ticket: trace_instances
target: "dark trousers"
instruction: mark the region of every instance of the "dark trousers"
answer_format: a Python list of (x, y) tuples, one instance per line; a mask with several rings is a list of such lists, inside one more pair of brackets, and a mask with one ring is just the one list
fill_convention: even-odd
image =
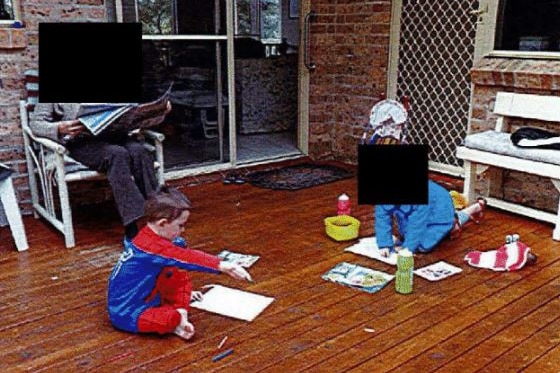
[(147, 196), (158, 189), (158, 184), (154, 169), (154, 160), (149, 151), (139, 142), (126, 136), (116, 136), (112, 138), (96, 138), (90, 137), (76, 140), (67, 144), (70, 156), (90, 168), (106, 174), (123, 224), (128, 225), (144, 215), (144, 202)]

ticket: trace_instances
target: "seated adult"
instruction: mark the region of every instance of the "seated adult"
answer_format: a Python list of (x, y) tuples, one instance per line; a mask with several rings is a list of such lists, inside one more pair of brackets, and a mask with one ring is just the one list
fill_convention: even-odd
[[(35, 135), (48, 138), (63, 144), (67, 149), (71, 157), (93, 170), (105, 173), (110, 184), (115, 202), (123, 224), (125, 228), (125, 235), (128, 239), (132, 239), (138, 231), (136, 221), (144, 215), (144, 200), (159, 188), (154, 169), (154, 160), (151, 154), (139, 141), (132, 137), (125, 131), (107, 130), (96, 136), (92, 136), (81, 122), (76, 118), (81, 104), (69, 103), (38, 103), (30, 117), (30, 127)], [(167, 102), (166, 113), (171, 110), (171, 104)]]

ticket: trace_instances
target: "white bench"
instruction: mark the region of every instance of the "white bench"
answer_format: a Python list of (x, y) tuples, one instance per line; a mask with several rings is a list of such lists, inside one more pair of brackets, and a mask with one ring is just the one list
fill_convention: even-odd
[[(509, 127), (504, 117), (513, 117), (560, 123), (560, 97), (502, 92), (498, 92), (493, 113), (499, 115), (494, 130), (467, 135), (463, 145), (457, 148), (457, 157), (464, 160), (465, 177), (464, 184), (464, 195), (471, 201), (475, 200), (475, 184), (477, 174), (484, 172), (491, 166), (501, 169), (507, 169), (550, 178), (556, 189), (560, 192), (560, 151), (544, 149), (531, 149), (516, 147), (510, 139)], [(488, 205), (543, 221), (549, 222), (555, 225), (552, 236), (553, 240), (560, 240), (560, 202), (555, 214), (495, 198), (487, 197)], [(489, 180), (490, 185), (500, 181), (501, 173), (497, 172), (491, 172)]]

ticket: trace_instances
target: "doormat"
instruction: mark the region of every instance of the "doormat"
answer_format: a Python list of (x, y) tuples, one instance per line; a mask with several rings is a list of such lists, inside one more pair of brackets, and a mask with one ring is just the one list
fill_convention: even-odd
[(329, 165), (320, 165), (305, 163), (267, 171), (256, 171), (246, 175), (246, 180), (252, 184), (258, 187), (273, 189), (292, 190), (296, 190), (336, 181), (353, 177), (353, 172), (337, 166)]

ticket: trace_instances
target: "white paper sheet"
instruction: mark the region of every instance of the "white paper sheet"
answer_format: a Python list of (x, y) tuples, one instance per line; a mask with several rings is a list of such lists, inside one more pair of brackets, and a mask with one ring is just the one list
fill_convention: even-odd
[(446, 278), (452, 275), (462, 272), (462, 269), (452, 265), (444, 261), (439, 261), (439, 262), (420, 268), (414, 271), (415, 274), (426, 279), (430, 281), (438, 281)]
[(248, 321), (252, 321), (257, 316), (267, 307), (273, 302), (274, 298), (268, 297), (253, 293), (218, 285), (213, 285), (211, 289), (204, 294), (202, 301), (196, 301), (191, 303), (192, 307), (230, 317)]
[(344, 250), (351, 252), (384, 262), (391, 265), (396, 265), (397, 261), (397, 253), (390, 253), (389, 257), (385, 257), (380, 255), (379, 249), (377, 245), (375, 237), (368, 237), (360, 239), (358, 243)]

